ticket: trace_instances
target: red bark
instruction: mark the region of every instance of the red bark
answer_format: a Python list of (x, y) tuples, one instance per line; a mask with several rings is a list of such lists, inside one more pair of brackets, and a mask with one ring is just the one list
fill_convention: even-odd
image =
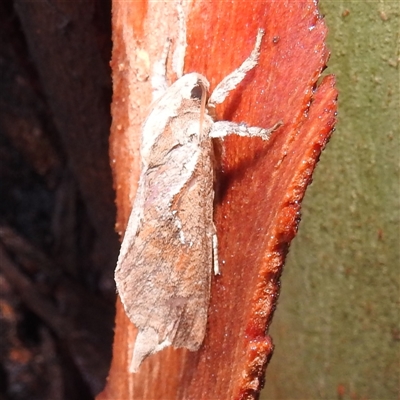
[[(265, 369), (274, 349), (271, 340), (266, 334), (279, 296), (279, 279), (290, 242), (296, 234), (300, 216), (300, 205), (318, 159), (333, 130), (336, 119), (336, 93), (334, 76), (326, 77), (316, 86), (329, 54), (325, 46), (326, 28), (314, 1), (292, 2), (283, 1), (231, 2), (211, 2), (195, 1), (190, 9), (187, 25), (188, 44), (185, 61), (185, 73), (194, 71), (204, 74), (211, 82), (211, 91), (221, 79), (242, 63), (251, 51), (258, 28), (265, 28), (260, 63), (217, 111), (218, 120), (243, 121), (252, 126), (270, 127), (281, 119), (284, 124), (267, 143), (260, 140), (232, 137), (217, 145), (220, 167), (218, 173), (215, 218), (219, 240), (219, 253), (222, 275), (213, 278), (207, 332), (203, 347), (197, 352), (167, 349), (146, 359), (137, 374), (129, 374), (127, 369), (135, 332), (118, 301), (113, 361), (107, 387), (98, 399), (182, 399), (237, 399), (256, 398), (263, 384)], [(146, 32), (147, 2), (114, 3), (114, 92), (112, 150), (119, 208), (118, 226), (125, 226), (131, 206), (127, 193), (134, 192), (130, 183), (137, 181), (139, 163), (125, 146), (139, 143), (141, 122), (145, 116), (146, 94), (138, 94), (138, 101), (143, 103), (134, 139), (122, 134), (127, 123), (127, 104), (122, 105), (128, 90), (123, 75), (117, 68), (124, 56), (121, 21), (129, 21), (139, 42), (150, 32)]]

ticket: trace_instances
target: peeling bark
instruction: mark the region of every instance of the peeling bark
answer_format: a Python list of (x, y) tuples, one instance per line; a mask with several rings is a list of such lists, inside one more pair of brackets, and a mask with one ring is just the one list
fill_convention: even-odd
[[(136, 330), (126, 317), (119, 301), (117, 307), (114, 355), (107, 386), (98, 399), (130, 398), (163, 399), (256, 399), (264, 383), (265, 370), (273, 349), (272, 340), (267, 334), (279, 294), (279, 281), (285, 257), (299, 224), (301, 203), (318, 159), (332, 132), (336, 121), (336, 93), (334, 76), (327, 76), (317, 85), (329, 55), (325, 45), (326, 28), (314, 2), (263, 2), (245, 3), (240, 1), (214, 3), (195, 1), (185, 7), (187, 38), (185, 72), (198, 72), (205, 75), (211, 83), (211, 91), (220, 80), (241, 63), (251, 48), (258, 28), (264, 28), (266, 32), (259, 64), (240, 87), (217, 110), (217, 119), (243, 122), (253, 126), (270, 127), (281, 119), (285, 126), (267, 143), (257, 142), (244, 138), (230, 138), (214, 144), (218, 152), (217, 191), (215, 218), (219, 239), (219, 255), (222, 275), (213, 278), (206, 339), (198, 353), (169, 348), (147, 359), (136, 374), (128, 374), (128, 368)], [(112, 63), (114, 82), (113, 119), (111, 142), (111, 152), (117, 189), (118, 231), (123, 232), (131, 207), (139, 174), (139, 158), (140, 128), (151, 100), (151, 87), (147, 78), (167, 36), (174, 38), (177, 21), (176, 3), (114, 2), (113, 9), (114, 50)]]

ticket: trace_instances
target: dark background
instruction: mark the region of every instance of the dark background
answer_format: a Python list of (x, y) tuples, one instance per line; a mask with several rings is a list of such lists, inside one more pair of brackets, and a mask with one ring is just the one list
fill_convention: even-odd
[(2, 0), (0, 4), (0, 266), (0, 399), (90, 399), (103, 388), (111, 359), (115, 294), (113, 275), (119, 244), (114, 228), (115, 216), (114, 195), (108, 150), (108, 140), (110, 123), (111, 83), (109, 62), (111, 54), (111, 5), (109, 1), (78, 1), (68, 2), (52, 1)]

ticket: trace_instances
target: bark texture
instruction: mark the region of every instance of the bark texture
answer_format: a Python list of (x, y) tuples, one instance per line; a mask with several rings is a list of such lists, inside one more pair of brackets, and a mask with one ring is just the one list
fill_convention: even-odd
[[(213, 277), (206, 338), (202, 347), (197, 353), (169, 348), (145, 360), (137, 374), (128, 374), (128, 368), (136, 333), (118, 302), (113, 360), (107, 387), (97, 399), (127, 398), (144, 399), (246, 399), (257, 398), (264, 382), (265, 369), (273, 351), (272, 339), (266, 334), (279, 296), (280, 275), (290, 242), (297, 232), (301, 202), (321, 152), (329, 138), (336, 120), (336, 98), (335, 79), (330, 75), (316, 85), (329, 56), (325, 44), (326, 28), (314, 2), (274, 2), (234, 3), (218, 2), (211, 7), (209, 2), (195, 1), (184, 7), (188, 43), (185, 60), (185, 72), (200, 72), (210, 80), (212, 90), (219, 81), (241, 63), (249, 53), (259, 27), (266, 30), (259, 64), (224, 104), (217, 108), (217, 119), (243, 122), (253, 126), (270, 127), (281, 119), (285, 126), (267, 143), (244, 138), (231, 138), (215, 143), (218, 155), (217, 187), (215, 218), (219, 239), (221, 276)], [(152, 64), (160, 58), (160, 52), (167, 37), (176, 38), (177, 14), (175, 3), (115, 2), (113, 6), (114, 49), (112, 63), (114, 82), (113, 118), (111, 149), (117, 193), (118, 227), (122, 234), (130, 211), (139, 175), (139, 158), (140, 128), (151, 100), (150, 76)]]

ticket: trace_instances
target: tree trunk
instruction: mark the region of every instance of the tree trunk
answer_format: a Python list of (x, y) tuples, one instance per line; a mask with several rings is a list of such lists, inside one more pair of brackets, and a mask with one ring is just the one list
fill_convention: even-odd
[[(118, 229), (120, 233), (124, 231), (136, 191), (140, 162), (139, 151), (141, 128), (151, 102), (151, 76), (154, 63), (160, 60), (167, 38), (172, 39), (172, 47), (179, 45), (179, 33), (186, 29), (187, 43), (184, 72), (199, 72), (209, 79), (212, 91), (218, 82), (241, 64), (251, 51), (259, 28), (266, 29), (259, 64), (217, 110), (217, 119), (242, 122), (252, 126), (270, 127), (281, 120), (284, 124), (268, 142), (244, 138), (228, 138), (221, 143), (214, 143), (218, 149), (215, 219), (219, 240), (220, 276), (212, 278), (211, 299), (206, 337), (202, 347), (198, 352), (168, 348), (145, 359), (136, 375), (128, 372), (136, 331), (118, 302), (114, 348), (114, 355), (107, 386), (98, 399), (181, 399), (198, 399), (257, 398), (264, 381), (265, 369), (273, 349), (271, 338), (266, 334), (277, 302), (282, 267), (289, 245), (297, 230), (301, 202), (318, 158), (334, 127), (336, 111), (336, 93), (333, 76), (327, 77), (315, 88), (328, 57), (325, 45), (326, 28), (313, 2), (222, 2), (212, 3), (199, 1), (183, 5), (183, 12), (179, 12), (180, 2), (116, 2), (113, 6), (114, 51), (112, 61), (114, 88), (111, 152), (117, 191)], [(168, 76), (171, 82), (176, 79), (168, 63)]]

